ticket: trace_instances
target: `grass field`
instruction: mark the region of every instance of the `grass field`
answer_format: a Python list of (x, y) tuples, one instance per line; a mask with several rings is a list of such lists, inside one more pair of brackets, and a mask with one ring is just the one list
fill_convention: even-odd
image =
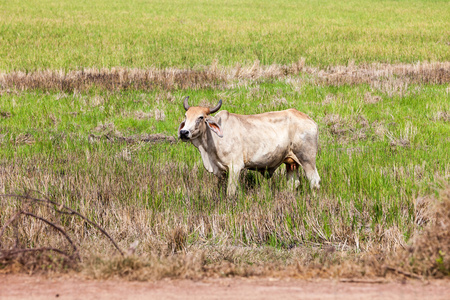
[[(209, 276), (282, 274), (292, 276), (386, 276), (386, 270), (400, 271), (409, 276), (447, 276), (450, 269), (449, 221), (450, 131), (450, 108), (449, 25), (450, 5), (445, 1), (303, 1), (228, 2), (224, 7), (209, 1), (181, 2), (101, 2), (38, 2), (34, 3), (12, 2), (0, 4), (0, 85), (0, 193), (26, 195), (32, 189), (85, 215), (104, 228), (127, 254), (125, 258), (118, 256), (106, 238), (83, 220), (53, 212), (58, 206), (45, 207), (9, 196), (0, 198), (0, 225), (6, 229), (0, 240), (2, 249), (49, 246), (70, 251), (64, 238), (42, 222), (25, 216), (6, 226), (17, 210), (31, 211), (65, 228), (78, 247), (81, 260), (75, 269), (98, 279), (116, 275), (136, 279)], [(176, 131), (185, 114), (181, 100), (189, 94), (192, 104), (213, 105), (223, 98), (222, 108), (234, 113), (251, 114), (294, 107), (312, 117), (320, 127), (320, 152), (317, 163), (322, 180), (320, 193), (312, 194), (305, 179), (297, 192), (287, 189), (282, 166), (270, 181), (250, 171), (242, 174), (240, 195), (234, 200), (223, 198), (216, 189), (217, 179), (203, 168), (199, 153), (192, 145), (176, 141)], [(0, 270), (47, 270), (59, 265), (57, 256), (31, 256), (25, 252), (14, 264), (6, 256), (0, 257)], [(417, 63), (426, 59), (437, 63)]]
[(231, 0), (225, 2), (197, 0), (191, 1), (117, 1), (113, 4), (108, 1), (50, 1), (40, 0), (31, 2), (9, 1), (0, 3), (0, 70), (6, 71), (17, 70), (29, 71), (47, 69), (63, 69), (68, 70), (86, 67), (179, 67), (183, 68), (210, 65), (216, 58), (221, 65), (250, 64), (257, 60), (266, 65), (275, 64), (288, 64), (305, 56), (308, 64), (322, 66), (345, 64), (352, 60), (358, 64), (365, 62), (381, 62), (450, 61), (450, 55), (450, 4), (446, 1), (375, 1), (369, 0), (333, 1), (300, 1), (288, 0), (278, 1)]

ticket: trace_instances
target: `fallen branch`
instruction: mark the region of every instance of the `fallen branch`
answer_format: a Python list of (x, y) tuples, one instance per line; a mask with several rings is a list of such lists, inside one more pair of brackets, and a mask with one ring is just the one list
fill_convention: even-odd
[(124, 257), (124, 253), (119, 247), (111, 236), (102, 228), (97, 224), (78, 212), (64, 205), (51, 200), (43, 194), (37, 191), (30, 191), (41, 195), (44, 199), (35, 198), (29, 195), (18, 195), (12, 194), (0, 195), (0, 197), (13, 198), (23, 201), (28, 201), (43, 204), (48, 207), (54, 210), (55, 212), (68, 215), (75, 215), (79, 217), (97, 229), (109, 239), (119, 253)]
[[(71, 260), (80, 260), (77, 247), (68, 235), (63, 228), (46, 219), (29, 212), (24, 211), (20, 210), (12, 217), (7, 221), (0, 232), (0, 238), (1, 238), (5, 230), (9, 225), (13, 223), (18, 216), (22, 215), (31, 217), (41, 221), (52, 227), (62, 234), (66, 239), (73, 249), (72, 255), (69, 254), (59, 249), (55, 248), (48, 247), (34, 248), (16, 248), (17, 244), (13, 249), (0, 249), (0, 253), (4, 259), (20, 253), (29, 252), (34, 252), (53, 251), (58, 253), (67, 257)], [(18, 240), (18, 235), (16, 231), (16, 240)]]
[(4, 257), (8, 257), (9, 255), (13, 255), (26, 252), (38, 252), (51, 251), (56, 252), (72, 260), (72, 256), (61, 250), (56, 248), (46, 247), (43, 247), (39, 248), (33, 248), (19, 249), (5, 250), (1, 250), (0, 253), (2, 253)]
[(356, 283), (373, 284), (382, 284), (387, 282), (386, 280), (382, 279), (363, 279), (347, 278), (343, 278), (338, 281), (345, 283)]
[(397, 273), (412, 278), (423, 280), (423, 277), (419, 275), (400, 270), (396, 268), (388, 266), (387, 266), (384, 268), (388, 271), (392, 271)]
[[(35, 248), (24, 248), (26, 249), (16, 248), (17, 245), (12, 249), (0, 249), (0, 252), (4, 257), (26, 252), (33, 252), (54, 251), (67, 257), (71, 260), (79, 260), (80, 258), (77, 246), (62, 227), (42, 217), (27, 211), (20, 210), (11, 217), (3, 226), (0, 231), (0, 245), (1, 247), (1, 239), (7, 227), (11, 225), (20, 215), (31, 217), (41, 221), (52, 227), (64, 236), (64, 237), (71, 246), (74, 252), (71, 254), (59, 249), (47, 247)], [(92, 226), (97, 229), (109, 239), (119, 253), (124, 256), (123, 252), (107, 232), (97, 224), (78, 212), (64, 205), (50, 199), (48, 197), (37, 191), (31, 191), (42, 196), (43, 199), (31, 196), (30, 193), (23, 195), (8, 194), (4, 195), (0, 195), (0, 197), (9, 198), (13, 198), (23, 202), (28, 202), (40, 204), (51, 209), (60, 214), (70, 215), (74, 215), (79, 217)], [(18, 240), (18, 235), (16, 239)]]
[(55, 224), (43, 218), (31, 213), (23, 211), (20, 212), (20, 213), (37, 219), (45, 223), (59, 231), (66, 239), (71, 245), (73, 249), (73, 254), (69, 257), (79, 259), (79, 257), (78, 250), (76, 246), (65, 231), (62, 228)]

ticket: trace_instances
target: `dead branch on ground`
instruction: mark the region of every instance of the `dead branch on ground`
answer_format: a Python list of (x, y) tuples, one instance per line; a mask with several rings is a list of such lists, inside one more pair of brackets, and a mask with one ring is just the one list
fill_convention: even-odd
[[(75, 243), (70, 237), (66, 229), (45, 218), (28, 211), (20, 209), (7, 221), (5, 223), (0, 230), (0, 258), (5, 258), (10, 259), (15, 258), (18, 254), (33, 252), (33, 253), (50, 251), (55, 252), (68, 258), (70, 261), (75, 262), (80, 260), (78, 249)], [(21, 248), (15, 245), (13, 249), (5, 249), (1, 243), (3, 235), (6, 229), (14, 224), (17, 219), (22, 216), (33, 218), (42, 222), (53, 228), (63, 236), (72, 249), (71, 253), (67, 251), (52, 247), (25, 248)], [(24, 202), (38, 204), (51, 209), (56, 213), (60, 214), (77, 216), (98, 230), (109, 239), (119, 253), (124, 257), (124, 254), (112, 237), (102, 228), (97, 224), (78, 212), (64, 205), (50, 199), (48, 197), (37, 191), (30, 191), (24, 195), (8, 194), (0, 195), (0, 197), (7, 198), (12, 198)], [(43, 197), (41, 198), (31, 196), (33, 192)], [(18, 240), (18, 231), (15, 229), (16, 240)]]

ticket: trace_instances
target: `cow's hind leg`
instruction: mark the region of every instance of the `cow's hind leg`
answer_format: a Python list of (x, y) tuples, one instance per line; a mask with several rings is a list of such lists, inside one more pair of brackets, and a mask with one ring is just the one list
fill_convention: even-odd
[(309, 180), (310, 186), (311, 188), (315, 189), (319, 189), (320, 187), (320, 180), (321, 180), (316, 167), (315, 163), (315, 159), (313, 160), (304, 160), (300, 159), (301, 162), (307, 178)]
[(286, 167), (286, 175), (287, 183), (289, 187), (294, 189), (298, 187), (300, 184), (298, 172), (298, 167), (300, 166), (296, 163), (294, 162), (292, 163), (285, 163)]

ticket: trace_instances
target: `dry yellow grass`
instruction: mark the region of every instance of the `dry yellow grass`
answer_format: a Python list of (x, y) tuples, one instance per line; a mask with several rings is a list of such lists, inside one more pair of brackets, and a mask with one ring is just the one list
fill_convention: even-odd
[(216, 62), (208, 67), (189, 69), (178, 69), (174, 68), (160, 69), (141, 69), (123, 68), (101, 69), (87, 68), (68, 72), (51, 70), (26, 73), (20, 71), (0, 74), (0, 85), (2, 93), (35, 89), (68, 92), (88, 90), (94, 88), (115, 91), (134, 89), (146, 90), (163, 89), (169, 90), (178, 89), (192, 89), (215, 88), (233, 85), (243, 85), (249, 81), (277, 79), (285, 79), (289, 82), (293, 76), (299, 75), (303, 80), (317, 84), (337, 86), (345, 85), (369, 84), (374, 88), (390, 95), (403, 92), (409, 84), (421, 83), (426, 84), (444, 84), (450, 82), (450, 62), (443, 62), (408, 64), (384, 64), (376, 63), (365, 65), (332, 66), (325, 69), (306, 66), (304, 59), (289, 65), (275, 65), (263, 66), (257, 61), (251, 66), (244, 67), (239, 65), (233, 68), (220, 66)]

